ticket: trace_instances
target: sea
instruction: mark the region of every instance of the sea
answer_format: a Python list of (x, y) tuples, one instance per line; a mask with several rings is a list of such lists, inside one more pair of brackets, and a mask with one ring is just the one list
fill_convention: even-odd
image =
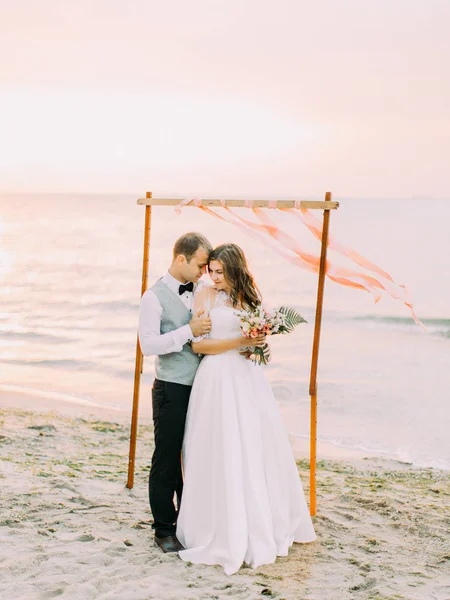
[[(326, 280), (318, 371), (318, 439), (326, 444), (429, 467), (450, 468), (450, 200), (414, 197), (409, 199), (337, 198), (340, 207), (330, 215), (330, 234), (342, 244), (352, 248), (388, 272), (397, 283), (405, 285), (425, 330), (413, 321), (410, 309), (398, 300), (385, 296), (377, 304), (369, 293)], [(133, 387), (137, 326), (141, 287), (145, 208), (137, 204), (139, 193), (122, 194), (0, 194), (0, 393), (27, 392), (37, 408), (42, 397), (86, 407), (131, 410)], [(289, 262), (272, 248), (231, 225), (188, 206), (178, 215), (172, 206), (152, 209), (149, 286), (169, 268), (173, 243), (185, 231), (201, 231), (215, 245), (231, 241), (242, 246), (267, 307), (294, 306), (308, 320), (289, 335), (272, 337), (272, 362), (264, 369), (283, 413), (291, 415), (286, 423), (291, 437), (309, 438), (310, 418), (309, 380), (318, 277)], [(277, 225), (295, 237), (301, 247), (318, 255), (321, 245), (298, 220), (272, 210)], [(154, 359), (148, 356), (144, 361), (139, 411), (150, 416)], [(348, 259), (330, 249), (328, 259), (334, 264), (354, 268)]]

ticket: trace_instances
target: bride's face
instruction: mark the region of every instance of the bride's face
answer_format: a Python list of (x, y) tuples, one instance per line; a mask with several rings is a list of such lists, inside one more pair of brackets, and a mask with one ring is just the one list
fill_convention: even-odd
[(230, 292), (230, 286), (224, 276), (223, 266), (221, 262), (217, 260), (212, 260), (209, 264), (208, 271), (209, 269), (209, 274), (214, 284), (215, 289), (224, 291), (228, 293)]

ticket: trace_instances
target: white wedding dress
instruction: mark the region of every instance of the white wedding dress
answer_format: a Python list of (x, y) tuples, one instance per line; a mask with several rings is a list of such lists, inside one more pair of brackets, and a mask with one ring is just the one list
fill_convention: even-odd
[[(222, 565), (227, 575), (237, 572), (243, 563), (254, 567), (275, 562), (277, 556), (286, 556), (292, 542), (312, 542), (316, 537), (290, 445), (275, 398), (260, 366), (240, 355), (237, 349), (216, 355), (206, 355), (201, 362), (195, 378), (189, 402), (183, 448), (184, 489), (177, 524), (177, 537), (186, 549), (178, 553), (182, 560), (194, 563)], [(213, 339), (235, 338), (241, 335), (239, 319), (224, 292), (218, 292), (209, 311), (212, 325), (209, 337)]]

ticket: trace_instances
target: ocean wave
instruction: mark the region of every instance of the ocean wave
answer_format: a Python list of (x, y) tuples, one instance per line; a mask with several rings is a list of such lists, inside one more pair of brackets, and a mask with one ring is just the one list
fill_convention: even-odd
[(77, 306), (78, 309), (86, 310), (87, 309), (98, 309), (115, 312), (123, 310), (138, 311), (139, 307), (139, 302), (113, 301), (106, 302), (93, 302), (80, 305)]
[[(450, 471), (450, 462), (443, 459), (431, 459), (416, 457), (406, 450), (401, 450), (397, 451), (393, 449), (383, 448), (376, 448), (357, 443), (352, 443), (339, 439), (323, 436), (318, 436), (317, 441), (337, 447), (355, 451), (367, 453), (369, 455), (377, 457), (382, 457), (391, 460), (407, 463), (420, 468), (435, 468)], [(290, 432), (290, 434), (293, 438), (310, 439), (309, 434), (301, 434)]]
[[(365, 315), (363, 316), (353, 316), (346, 319), (352, 322), (358, 322), (372, 328), (388, 328), (386, 329), (408, 332), (415, 332), (420, 330), (413, 320), (407, 317), (380, 316), (372, 315)], [(422, 318), (422, 322), (431, 334), (450, 339), (450, 319), (444, 318)]]
[[(52, 329), (64, 332), (83, 331), (87, 331), (93, 333), (100, 333), (104, 334), (105, 330), (109, 333), (129, 333), (131, 330), (136, 334), (137, 326), (132, 330), (132, 328), (123, 326), (121, 327), (108, 325), (106, 326), (81, 325), (76, 322), (79, 317), (73, 317), (63, 324), (59, 324), (50, 317), (43, 316), (37, 320), (41, 326), (43, 325), (48, 329)], [(33, 325), (33, 321), (30, 319), (28, 323), (31, 328)], [(75, 321), (70, 326), (68, 323), (69, 321)], [(54, 334), (47, 334), (52, 338)], [(72, 338), (68, 341), (74, 341)], [(58, 338), (58, 335), (54, 336)]]
[[(120, 311), (131, 311), (134, 313), (139, 310), (139, 299), (136, 301), (124, 301), (116, 300), (91, 302), (81, 303), (77, 298), (73, 301), (59, 300), (53, 296), (50, 300), (40, 299), (38, 306), (40, 312), (45, 314), (47, 309), (50, 309), (52, 314), (61, 314), (61, 312), (67, 310), (67, 320), (80, 318), (74, 313), (84, 313), (92, 309), (93, 314), (97, 315), (99, 311), (119, 312)], [(2, 307), (13, 307), (9, 314), (29, 313), (29, 303), (25, 300), (21, 301), (17, 299), (10, 300), (2, 299)]]
[(108, 405), (97, 403), (88, 398), (65, 393), (55, 392), (50, 391), (37, 388), (32, 388), (23, 386), (9, 385), (4, 385), (0, 384), (0, 391), (26, 394), (32, 396), (52, 399), (63, 402), (98, 408), (117, 410), (123, 411), (128, 409), (120, 406)]
[[(1, 363), (26, 367), (51, 368), (51, 369), (75, 371), (81, 372), (92, 371), (105, 374), (114, 377), (127, 381), (132, 381), (134, 374), (134, 367), (130, 361), (130, 368), (124, 368), (106, 364), (102, 362), (87, 361), (72, 359), (3, 359)], [(147, 369), (152, 373), (152, 366)]]
[(0, 329), (0, 338), (10, 338), (14, 340), (33, 341), (33, 340), (40, 341), (50, 341), (53, 343), (68, 343), (73, 341), (72, 338), (55, 335), (47, 334), (31, 331), (25, 331), (27, 332), (19, 331), (6, 330), (2, 331)]
[(97, 369), (98, 367), (94, 362), (71, 359), (30, 359), (26, 360), (20, 359), (4, 359), (1, 361), (5, 364), (9, 364), (33, 367), (35, 366), (40, 367), (44, 367), (61, 368), (71, 370), (78, 370), (82, 369), (86, 370)]

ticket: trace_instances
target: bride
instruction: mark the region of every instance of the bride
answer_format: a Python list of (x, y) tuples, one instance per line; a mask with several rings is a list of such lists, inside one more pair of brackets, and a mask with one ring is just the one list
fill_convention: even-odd
[[(312, 542), (316, 537), (296, 466), (275, 398), (260, 366), (247, 359), (241, 352), (250, 343), (241, 333), (237, 310), (254, 308), (260, 304), (261, 298), (241, 249), (235, 244), (226, 244), (214, 249), (209, 258), (209, 273), (215, 287), (199, 286), (194, 299), (195, 311), (209, 313), (211, 320), (210, 334), (192, 340), (192, 351), (205, 355), (197, 371), (190, 398), (183, 444), (184, 489), (177, 524), (177, 537), (185, 549), (179, 552), (181, 559), (195, 563), (222, 565), (227, 575), (237, 572), (243, 563), (254, 567), (275, 562), (277, 556), (286, 556), (293, 542)], [(252, 345), (263, 345), (263, 336), (252, 340)]]

